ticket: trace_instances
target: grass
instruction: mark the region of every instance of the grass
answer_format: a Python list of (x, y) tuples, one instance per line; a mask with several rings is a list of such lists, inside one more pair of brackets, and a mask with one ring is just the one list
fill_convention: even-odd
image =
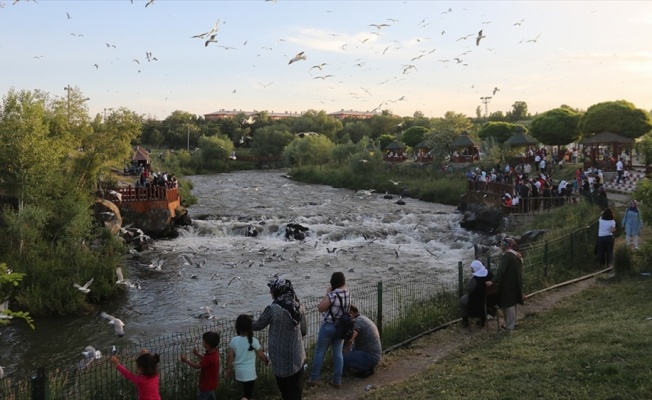
[(603, 280), (601, 284), (582, 293), (547, 313), (526, 315), (520, 322), (518, 330), (512, 334), (477, 335), (458, 353), (448, 357), (424, 372), (402, 383), (382, 388), (369, 394), (366, 398), (455, 399), (465, 398), (498, 399), (638, 399), (649, 398), (652, 391), (652, 354), (649, 350), (649, 334), (652, 324), (648, 294), (652, 289), (652, 280), (648, 278), (631, 277), (623, 280)]

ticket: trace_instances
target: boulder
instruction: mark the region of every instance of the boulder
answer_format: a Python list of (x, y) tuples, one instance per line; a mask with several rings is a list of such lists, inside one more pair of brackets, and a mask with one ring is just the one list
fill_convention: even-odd
[(192, 220), (188, 213), (187, 209), (183, 207), (179, 206), (175, 211), (175, 215), (174, 222), (175, 225), (185, 226), (189, 226), (192, 225)]
[(502, 209), (488, 206), (483, 204), (473, 203), (466, 203), (463, 220), (460, 223), (461, 227), (466, 229), (491, 233), (495, 233), (499, 231), (503, 217), (503, 213)]
[(151, 209), (145, 212), (140, 213), (124, 208), (122, 210), (124, 217), (135, 227), (141, 229), (145, 234), (155, 238), (163, 237), (167, 237), (173, 234), (174, 229), (172, 215), (168, 209)]
[(115, 204), (108, 200), (100, 198), (97, 198), (93, 207), (95, 219), (108, 230), (113, 235), (117, 235), (119, 232), (122, 225), (122, 218), (120, 210)]

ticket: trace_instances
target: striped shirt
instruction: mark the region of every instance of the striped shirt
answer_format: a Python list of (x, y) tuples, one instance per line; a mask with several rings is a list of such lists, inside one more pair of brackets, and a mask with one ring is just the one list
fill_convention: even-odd
[[(344, 312), (348, 313), (351, 305), (351, 299), (350, 292), (345, 288), (339, 288), (332, 291), (328, 294), (330, 301), (330, 305), (329, 309), (322, 313), (322, 323), (336, 323), (342, 316)], [(339, 303), (341, 298), (342, 303), (343, 304)], [(333, 322), (333, 316), (335, 319)]]

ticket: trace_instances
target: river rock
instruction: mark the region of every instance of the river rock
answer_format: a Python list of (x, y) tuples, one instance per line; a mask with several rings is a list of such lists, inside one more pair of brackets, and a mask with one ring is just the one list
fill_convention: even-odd
[(495, 233), (500, 230), (503, 219), (503, 214), (502, 210), (497, 208), (488, 206), (484, 204), (472, 203), (467, 203), (465, 208), (463, 220), (460, 223), (461, 227), (466, 229), (491, 233)]
[(119, 208), (112, 202), (108, 200), (100, 198), (96, 198), (94, 206), (94, 211), (95, 219), (107, 229), (113, 235), (117, 235), (119, 232), (122, 225), (122, 217)]
[(151, 209), (145, 212), (140, 213), (124, 208), (126, 209), (122, 209), (125, 220), (129, 221), (133, 226), (139, 228), (146, 234), (154, 238), (167, 237), (173, 234), (174, 230), (171, 212), (167, 209), (161, 208)]

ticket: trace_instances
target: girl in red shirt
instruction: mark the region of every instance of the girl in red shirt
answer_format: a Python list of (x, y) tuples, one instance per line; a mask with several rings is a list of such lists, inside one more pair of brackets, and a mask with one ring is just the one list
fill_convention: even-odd
[(152, 355), (144, 348), (136, 361), (138, 375), (134, 374), (122, 365), (116, 356), (111, 356), (111, 361), (119, 372), (127, 379), (136, 384), (138, 392), (138, 400), (161, 400), (159, 393), (159, 379), (158, 366), (160, 359), (158, 354)]

